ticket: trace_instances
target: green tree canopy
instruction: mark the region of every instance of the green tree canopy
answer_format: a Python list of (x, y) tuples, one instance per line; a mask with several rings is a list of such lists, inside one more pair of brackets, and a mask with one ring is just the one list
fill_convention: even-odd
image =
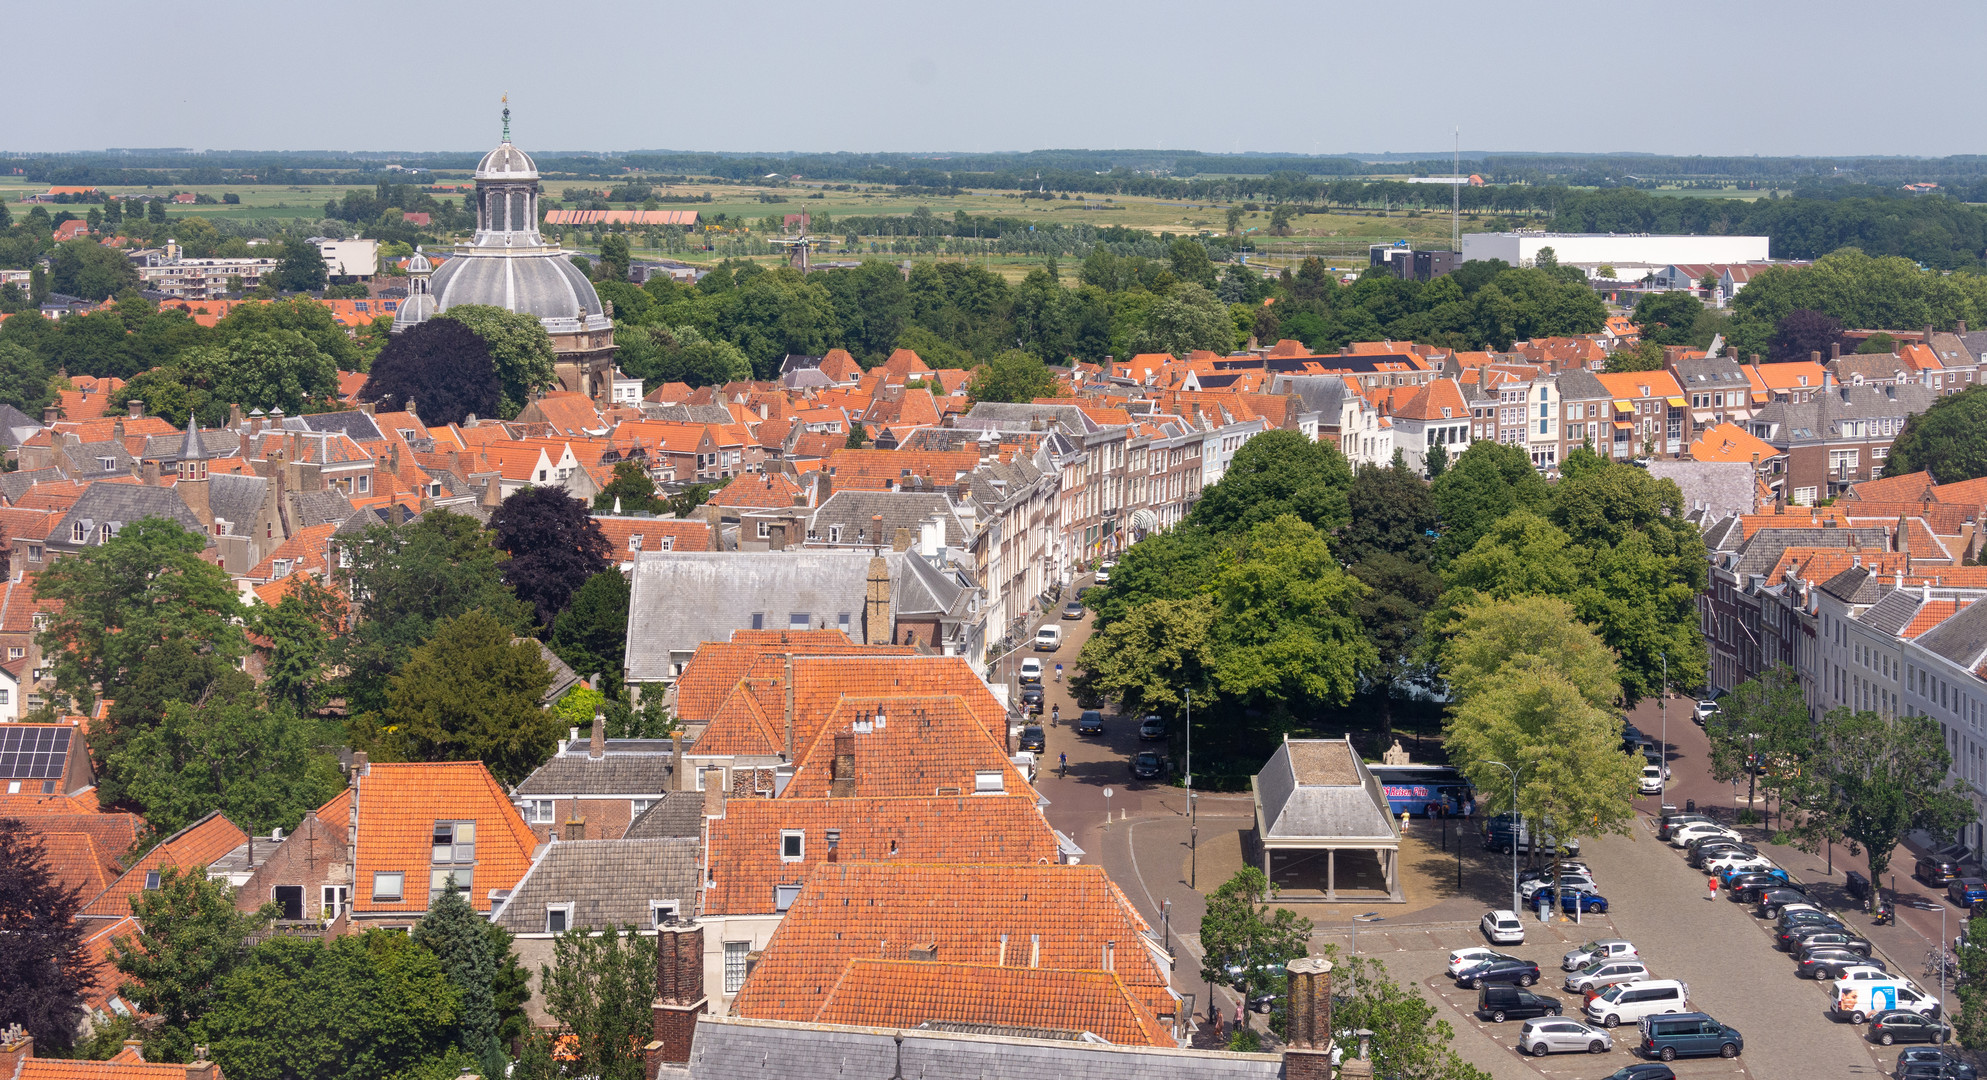
[(1349, 524), (1348, 494), (1353, 478), (1350, 467), (1334, 445), (1306, 438), (1300, 431), (1272, 430), (1250, 438), (1234, 455), (1220, 481), (1207, 487), (1187, 518), (1188, 523), (1222, 535), (1242, 532), (1288, 513), (1327, 533)]
[(1351, 613), (1366, 588), (1340, 568), (1319, 531), (1292, 514), (1255, 526), (1211, 583), (1218, 608), (1217, 649), (1213, 665), (1214, 683), (1222, 694), (1247, 703), (1283, 709), (1326, 703), (1344, 704), (1356, 689), (1358, 673), (1376, 661), (1375, 651)]
[(119, 777), (122, 794), (139, 805), (154, 831), (167, 836), (217, 809), (250, 834), (265, 834), (275, 827), (291, 829), (307, 814), (330, 799), (343, 786), (344, 777), (330, 748), (340, 740), (337, 733), (300, 720), (287, 709), (266, 709), (251, 695), (170, 703), (159, 723), (132, 730), (105, 765)]
[[(507, 1020), (519, 1031), (524, 1027), (517, 989), (528, 981), (510, 950), (510, 932), (478, 915), (459, 890), (447, 889), (440, 894), (412, 930), (413, 941), (433, 953), (440, 967), (460, 996), (456, 1025), (458, 1046), (482, 1066), (485, 1076), (504, 1075), (508, 1060), (501, 1038)], [(515, 1000), (499, 1001), (505, 995)]]
[(1312, 923), (1287, 909), (1274, 906), (1278, 889), (1258, 867), (1246, 866), (1209, 895), (1199, 929), (1203, 958), (1200, 978), (1210, 983), (1228, 986), (1248, 1000), (1282, 985), (1281, 964), (1307, 956)]
[(1017, 350), (1010, 350), (975, 369), (968, 385), (968, 395), (972, 401), (1027, 403), (1037, 398), (1054, 396), (1056, 392), (1056, 375), (1037, 356)]
[[(642, 1049), (653, 1034), (652, 1008), (656, 985), (656, 938), (639, 936), (631, 926), (619, 931), (610, 926), (597, 935), (576, 928), (554, 940), (554, 964), (542, 967), (540, 983), (547, 1011), (574, 1040), (573, 1073), (605, 1080), (640, 1080), (646, 1074)], [(549, 1080), (527, 1074), (522, 1080)]]
[(462, 323), (486, 343), (496, 373), (500, 395), (500, 416), (506, 419), (516, 417), (535, 391), (555, 386), (558, 382), (554, 370), (556, 354), (548, 334), (536, 316), (487, 305), (455, 305), (435, 318)]
[(573, 596), (572, 602), (555, 620), (547, 643), (556, 655), (584, 677), (599, 673), (608, 689), (618, 686), (624, 663), (631, 587), (619, 569), (611, 566), (589, 578)]
[(139, 930), (135, 936), (114, 938), (112, 963), (127, 979), (117, 993), (158, 1019), (159, 1027), (146, 1041), (148, 1061), (188, 1061), (199, 1033), (197, 1027), (220, 998), (222, 981), (246, 958), (248, 942), (277, 915), (273, 904), (252, 915), (237, 911), (229, 887), (208, 878), (203, 867), (162, 866), (158, 888), (142, 890), (129, 899)]
[(1987, 385), (1975, 385), (1957, 394), (1938, 397), (1926, 411), (1909, 417), (1893, 445), (1885, 469), (1885, 475), (1900, 475), (1927, 470), (1936, 484), (1954, 483), (1987, 475)]
[(540, 704), (552, 681), (536, 641), (516, 637), (508, 624), (479, 608), (436, 625), (434, 636), (413, 652), (389, 685), (387, 706), (380, 715), (374, 743), (387, 761), (482, 761), (502, 784), (520, 781), (550, 755), (560, 732), (557, 719)]
[(278, 264), (267, 280), (277, 289), (287, 292), (309, 292), (321, 290), (327, 285), (328, 275), (321, 252), (316, 244), (300, 239), (292, 239), (284, 242)]
[(1791, 832), (1804, 850), (1817, 851), (1824, 843), (1848, 841), (1851, 854), (1866, 853), (1870, 879), (1879, 882), (1888, 871), (1892, 854), (1907, 832), (1922, 829), (1939, 838), (1950, 838), (1975, 815), (1962, 786), (1949, 777), (1951, 758), (1940, 723), (1928, 716), (1886, 717), (1873, 712), (1839, 708), (1826, 713), (1815, 726), (1811, 752), (1803, 759), (1800, 788), (1787, 790), (1804, 812), (1791, 821)]
[(141, 284), (138, 273), (121, 250), (104, 246), (93, 239), (82, 237), (56, 245), (50, 259), (50, 284), (53, 291), (75, 296), (87, 301), (100, 302), (128, 289), (138, 289)]
[(1216, 605), (1213, 596), (1201, 594), (1181, 599), (1154, 599), (1132, 608), (1087, 640), (1078, 658), (1075, 684), (1080, 690), (1117, 701), (1125, 715), (1138, 715), (1158, 709), (1174, 715), (1182, 712), (1189, 692), (1206, 708), (1214, 704), (1209, 668), (1214, 650), (1210, 636), (1216, 624)]
[(1433, 484), (1433, 493), (1440, 516), (1442, 535), (1438, 543), (1438, 561), (1445, 564), (1470, 549), (1493, 524), (1515, 510), (1543, 510), (1550, 499), (1550, 491), (1522, 448), (1480, 439), (1467, 447)]

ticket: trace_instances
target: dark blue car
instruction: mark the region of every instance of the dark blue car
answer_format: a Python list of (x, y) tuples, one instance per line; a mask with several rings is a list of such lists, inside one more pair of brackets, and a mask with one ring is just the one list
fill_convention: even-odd
[(1948, 894), (1953, 903), (1965, 907), (1969, 907), (1987, 900), (1987, 881), (1974, 877), (1961, 877), (1952, 881), (1948, 886)]
[[(1604, 896), (1591, 892), (1561, 891), (1560, 896), (1560, 905), (1564, 913), (1573, 914), (1582, 911), (1596, 913), (1606, 913), (1610, 905)], [(1536, 912), (1541, 912), (1550, 902), (1551, 890), (1541, 890), (1532, 897), (1531, 904)]]

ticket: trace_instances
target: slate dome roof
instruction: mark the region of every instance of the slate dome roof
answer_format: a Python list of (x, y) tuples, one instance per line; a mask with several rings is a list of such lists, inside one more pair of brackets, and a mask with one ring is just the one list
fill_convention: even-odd
[(516, 147), (507, 138), (484, 156), (479, 163), (474, 174), (475, 180), (501, 180), (534, 181), (540, 178), (535, 163), (526, 153)]
[(571, 319), (578, 315), (599, 316), (605, 313), (593, 284), (557, 249), (539, 248), (500, 254), (471, 248), (445, 262), (432, 276), (431, 287), (438, 312), (462, 304), (490, 305), (546, 319)]

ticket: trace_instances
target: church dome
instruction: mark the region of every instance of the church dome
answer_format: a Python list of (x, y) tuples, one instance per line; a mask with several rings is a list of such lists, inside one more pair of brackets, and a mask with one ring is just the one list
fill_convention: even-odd
[(604, 315), (603, 305), (591, 283), (559, 249), (542, 248), (490, 254), (471, 248), (446, 261), (432, 276), (432, 291), (437, 312), (465, 304), (490, 305), (548, 320), (596, 319)]
[(507, 135), (503, 142), (484, 156), (475, 170), (474, 179), (484, 180), (537, 181), (539, 177), (535, 164), (527, 154), (510, 143)]

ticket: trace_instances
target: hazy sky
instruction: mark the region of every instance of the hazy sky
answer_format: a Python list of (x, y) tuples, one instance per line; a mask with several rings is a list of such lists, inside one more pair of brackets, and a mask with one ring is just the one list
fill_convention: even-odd
[(1733, 154), (1949, 154), (1987, 151), (1979, 71), (1970, 61), (1987, 41), (1987, 5), (1974, 0), (1927, 0), (1903, 9), (1864, 0), (1735, 0), (1657, 4), (1584, 0), (1420, 0), (1404, 4), (1310, 0), (981, 2), (730, 0), (708, 3), (324, 0), (318, 3), (222, 0), (171, 6), (67, 0), (40, 47), (11, 49), (0, 149), (57, 150), (173, 146), (214, 149), (482, 150), (498, 139), (499, 95), (511, 95), (514, 140), (529, 150), (974, 151), (1056, 148), (1177, 148), (1318, 153), (1446, 150), (1459, 124), (1465, 149)]

